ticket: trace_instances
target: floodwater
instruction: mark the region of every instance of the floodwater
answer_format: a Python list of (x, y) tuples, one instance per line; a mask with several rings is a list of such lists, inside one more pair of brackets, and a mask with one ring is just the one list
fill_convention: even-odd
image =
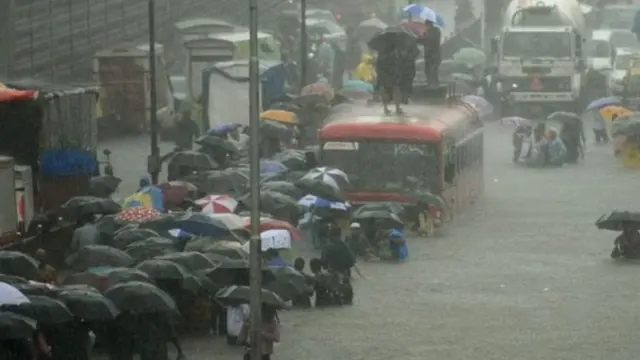
[[(598, 231), (593, 224), (600, 214), (615, 209), (635, 209), (640, 202), (640, 173), (624, 170), (613, 159), (610, 147), (589, 142), (584, 163), (557, 169), (527, 169), (514, 166), (510, 161), (511, 138), (509, 130), (493, 123), (487, 125), (485, 146), (485, 196), (447, 227), (443, 235), (435, 238), (410, 240), (410, 260), (403, 264), (364, 263), (359, 265), (367, 278), (356, 280), (356, 301), (352, 307), (303, 311), (295, 310), (282, 312), (282, 343), (276, 349), (277, 359), (411, 359), (438, 358), (450, 360), (465, 359), (582, 359), (630, 360), (640, 348), (636, 331), (640, 326), (639, 282), (640, 264), (614, 261), (608, 258), (615, 233)], [(219, 338), (185, 339), (189, 359), (204, 359), (214, 355), (219, 359), (240, 358), (242, 349), (230, 349)], [(120, 160), (130, 159), (131, 150), (113, 149), (116, 171), (120, 172)]]

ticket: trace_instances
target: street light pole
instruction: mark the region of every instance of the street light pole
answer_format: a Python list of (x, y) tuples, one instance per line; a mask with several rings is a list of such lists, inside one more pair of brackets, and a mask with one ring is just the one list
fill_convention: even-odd
[(250, 149), (250, 180), (251, 202), (251, 227), (250, 250), (250, 306), (251, 322), (250, 335), (251, 359), (257, 360), (261, 358), (262, 341), (261, 330), (262, 320), (261, 301), (262, 265), (260, 231), (260, 178), (259, 139), (260, 133), (259, 129), (260, 95), (260, 79), (258, 55), (258, 5), (257, 0), (249, 0), (250, 41), (249, 46), (250, 55), (249, 70), (249, 111)]
[(306, 84), (307, 72), (308, 46), (308, 41), (306, 21), (306, 9), (307, 7), (306, 0), (300, 0), (300, 65), (300, 91)]
[(150, 141), (151, 145), (150, 154), (148, 158), (148, 171), (151, 176), (153, 185), (159, 183), (160, 163), (160, 154), (158, 142), (157, 100), (156, 77), (156, 50), (155, 46), (156, 42), (155, 37), (155, 0), (148, 0), (148, 14), (149, 36), (149, 49), (148, 53), (149, 59), (149, 76), (150, 98)]

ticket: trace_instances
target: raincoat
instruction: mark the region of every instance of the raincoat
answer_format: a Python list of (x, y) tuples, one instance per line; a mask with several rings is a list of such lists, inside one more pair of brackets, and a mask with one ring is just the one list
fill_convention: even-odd
[(364, 53), (361, 58), (361, 61), (356, 68), (354, 74), (356, 79), (362, 81), (371, 83), (375, 83), (376, 75), (375, 69), (373, 61), (373, 57), (368, 53)]
[(548, 143), (549, 161), (549, 165), (556, 166), (560, 166), (564, 163), (567, 151), (563, 142), (560, 139), (556, 138), (549, 141)]

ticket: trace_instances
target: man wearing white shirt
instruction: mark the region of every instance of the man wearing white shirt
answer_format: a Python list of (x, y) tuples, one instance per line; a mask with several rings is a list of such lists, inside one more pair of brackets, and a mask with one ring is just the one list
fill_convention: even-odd
[(245, 304), (241, 304), (236, 306), (229, 306), (227, 310), (227, 343), (234, 346), (241, 345), (238, 341), (238, 337), (240, 333), (245, 320), (248, 319), (250, 313), (250, 309), (249, 305)]

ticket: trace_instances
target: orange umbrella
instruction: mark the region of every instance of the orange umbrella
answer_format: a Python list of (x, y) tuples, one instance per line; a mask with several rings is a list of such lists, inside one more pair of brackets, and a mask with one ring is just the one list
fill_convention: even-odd
[(629, 109), (619, 106), (613, 105), (609, 106), (606, 106), (599, 110), (600, 114), (603, 118), (604, 119), (608, 121), (613, 121), (613, 117), (617, 118), (622, 116), (625, 115), (631, 114), (633, 111)]
[(32, 99), (37, 96), (37, 91), (31, 90), (18, 90), (10, 88), (0, 82), (0, 102), (6, 102), (20, 100), (25, 100)]

